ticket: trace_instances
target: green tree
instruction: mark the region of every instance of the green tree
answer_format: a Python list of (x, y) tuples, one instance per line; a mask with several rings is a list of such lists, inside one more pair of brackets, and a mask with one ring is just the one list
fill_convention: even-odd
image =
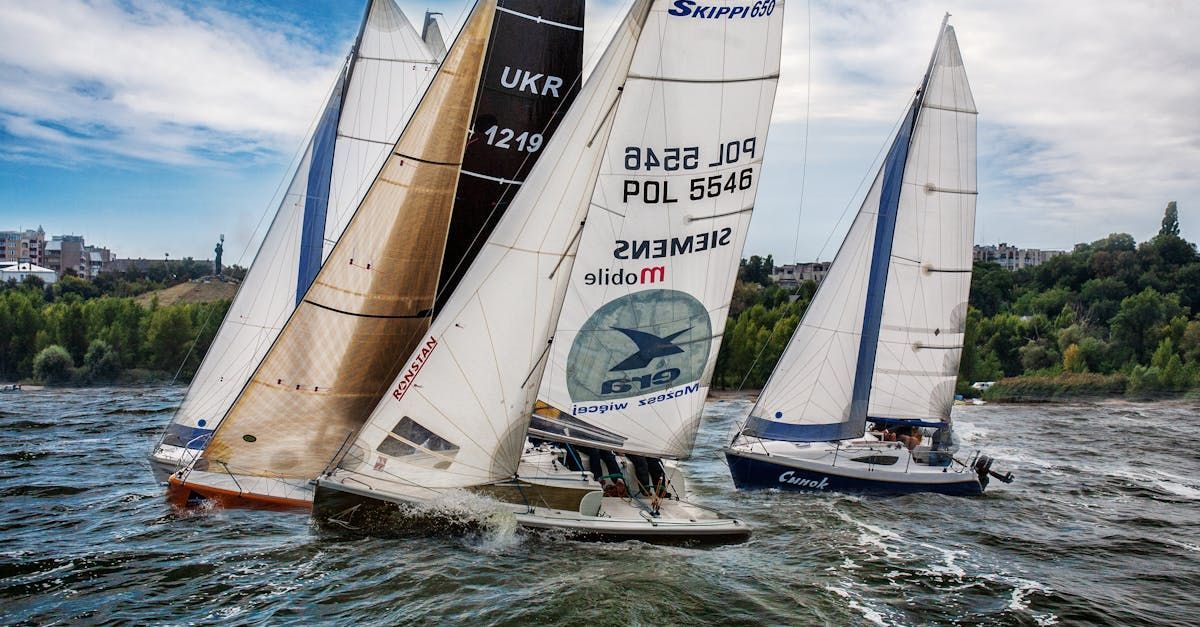
[(83, 360), (86, 374), (89, 380), (98, 381), (112, 381), (121, 371), (119, 356), (107, 343), (99, 339), (94, 339), (90, 344)]
[(73, 373), (73, 363), (70, 355), (64, 347), (52, 344), (37, 354), (33, 363), (33, 373), (36, 379), (48, 384), (65, 383), (71, 380)]
[(191, 320), (187, 307), (177, 305), (158, 308), (151, 313), (148, 324), (146, 347), (150, 364), (162, 371), (173, 372), (179, 368), (194, 336)]
[(1164, 235), (1178, 236), (1180, 231), (1177, 206), (1176, 201), (1170, 201), (1166, 207), (1159, 234)]
[(1174, 317), (1184, 312), (1179, 304), (1177, 295), (1164, 295), (1152, 289), (1148, 288), (1140, 293), (1123, 299), (1117, 313), (1111, 321), (1110, 332), (1111, 339), (1119, 346), (1125, 347), (1129, 353), (1129, 357), (1137, 363), (1145, 363), (1151, 347), (1156, 347), (1163, 335), (1163, 327)]

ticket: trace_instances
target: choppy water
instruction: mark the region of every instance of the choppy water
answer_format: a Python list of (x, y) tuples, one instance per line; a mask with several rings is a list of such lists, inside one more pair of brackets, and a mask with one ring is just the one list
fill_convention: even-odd
[(588, 624), (799, 623), (1194, 623), (1200, 619), (1200, 456), (1195, 447), (1198, 403), (1046, 405), (966, 407), (955, 413), (966, 446), (983, 446), (1019, 478), (976, 499), (921, 495), (889, 499), (733, 491), (719, 448), (746, 402), (711, 401), (695, 458), (685, 464), (695, 499), (742, 517), (756, 526), (756, 536), (747, 544), (714, 548), (659, 547), (640, 543), (596, 544), (524, 535), (506, 528), (474, 537), (343, 540), (320, 534), (303, 515), (250, 511), (172, 512), (143, 459), (182, 393), (182, 388), (33, 390), (0, 398), (0, 623), (63, 621), (157, 623), (212, 622), (431, 622)]

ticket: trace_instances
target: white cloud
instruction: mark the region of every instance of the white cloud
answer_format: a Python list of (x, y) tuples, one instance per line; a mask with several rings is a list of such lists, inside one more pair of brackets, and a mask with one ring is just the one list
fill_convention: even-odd
[[(1079, 2), (916, 0), (909, 2), (812, 0), (812, 90), (810, 175), (803, 230), (817, 244), (801, 243), (814, 255), (848, 196), (923, 73), (943, 10), (951, 10), (980, 112), (980, 177), (979, 224), (986, 239), (1052, 247), (1101, 237), (1111, 231), (1130, 231), (1140, 238), (1152, 234), (1165, 201), (1179, 199), (1185, 236), (1200, 238), (1200, 115), (1200, 82), (1195, 79), (1200, 62), (1200, 4), (1182, 1), (1118, 0)], [(15, 0), (0, 7), (0, 129), (9, 136), (0, 146), (0, 159), (44, 161), (106, 161), (113, 156), (179, 164), (208, 164), (264, 155), (275, 160), (290, 154), (315, 116), (333, 80), (342, 50), (333, 42), (320, 42), (276, 14), (235, 15), (209, 7), (130, 0)], [(787, 8), (783, 69), (772, 137), (768, 174), (784, 180), (765, 180), (749, 251), (791, 255), (799, 151), (802, 146), (808, 66), (807, 3), (791, 0)], [(592, 63), (630, 0), (593, 0), (588, 3), (586, 58)], [(435, 1), (453, 24), (465, 16), (465, 2)], [(405, 6), (414, 17), (425, 7)]]
[(108, 154), (172, 163), (196, 163), (213, 156), (259, 152), (293, 146), (298, 132), (306, 127), (332, 83), (340, 59), (322, 54), (301, 33), (206, 8), (190, 9), (139, 0), (128, 4), (107, 0), (40, 0), (5, 4), (0, 31), (0, 125), (20, 141), (2, 151), (10, 158), (65, 158), (72, 161)]
[[(1200, 5), (1195, 3), (1118, 0), (1103, 2), (1045, 2), (1022, 0), (999, 2), (912, 2), (812, 3), (813, 55), (811, 123), (815, 132), (849, 122), (889, 126), (899, 115), (925, 69), (943, 11), (950, 10), (980, 113), (980, 215), (988, 240), (1006, 239), (1027, 245), (1066, 246), (1122, 229), (1143, 237), (1157, 229), (1157, 214), (1169, 199), (1181, 200), (1185, 230), (1199, 218), (1200, 186), (1200, 82), (1195, 79), (1200, 62)], [(775, 118), (796, 134), (803, 126), (807, 68), (806, 4), (794, 1), (789, 4), (785, 37), (784, 71)], [(1190, 232), (1200, 235), (1200, 223)]]

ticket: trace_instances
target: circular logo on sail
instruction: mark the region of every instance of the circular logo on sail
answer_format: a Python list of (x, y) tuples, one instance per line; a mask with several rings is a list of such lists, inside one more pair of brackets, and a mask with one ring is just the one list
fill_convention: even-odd
[(622, 296), (598, 308), (581, 328), (568, 353), (567, 374), (568, 391), (573, 402), (598, 401), (633, 397), (697, 381), (703, 375), (709, 355), (712, 339), (711, 321), (706, 307), (690, 294), (675, 290), (651, 289)]

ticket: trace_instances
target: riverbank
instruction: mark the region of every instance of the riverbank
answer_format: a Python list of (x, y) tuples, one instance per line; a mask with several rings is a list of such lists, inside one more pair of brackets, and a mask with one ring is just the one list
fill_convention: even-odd
[(1187, 390), (1148, 389), (1144, 386), (1132, 385), (1131, 377), (1124, 374), (1064, 373), (1056, 375), (1029, 375), (1005, 378), (997, 382), (982, 394), (982, 399), (991, 402), (1026, 403), (1089, 400), (1121, 399), (1135, 401), (1153, 401), (1200, 397), (1200, 390), (1194, 388)]

